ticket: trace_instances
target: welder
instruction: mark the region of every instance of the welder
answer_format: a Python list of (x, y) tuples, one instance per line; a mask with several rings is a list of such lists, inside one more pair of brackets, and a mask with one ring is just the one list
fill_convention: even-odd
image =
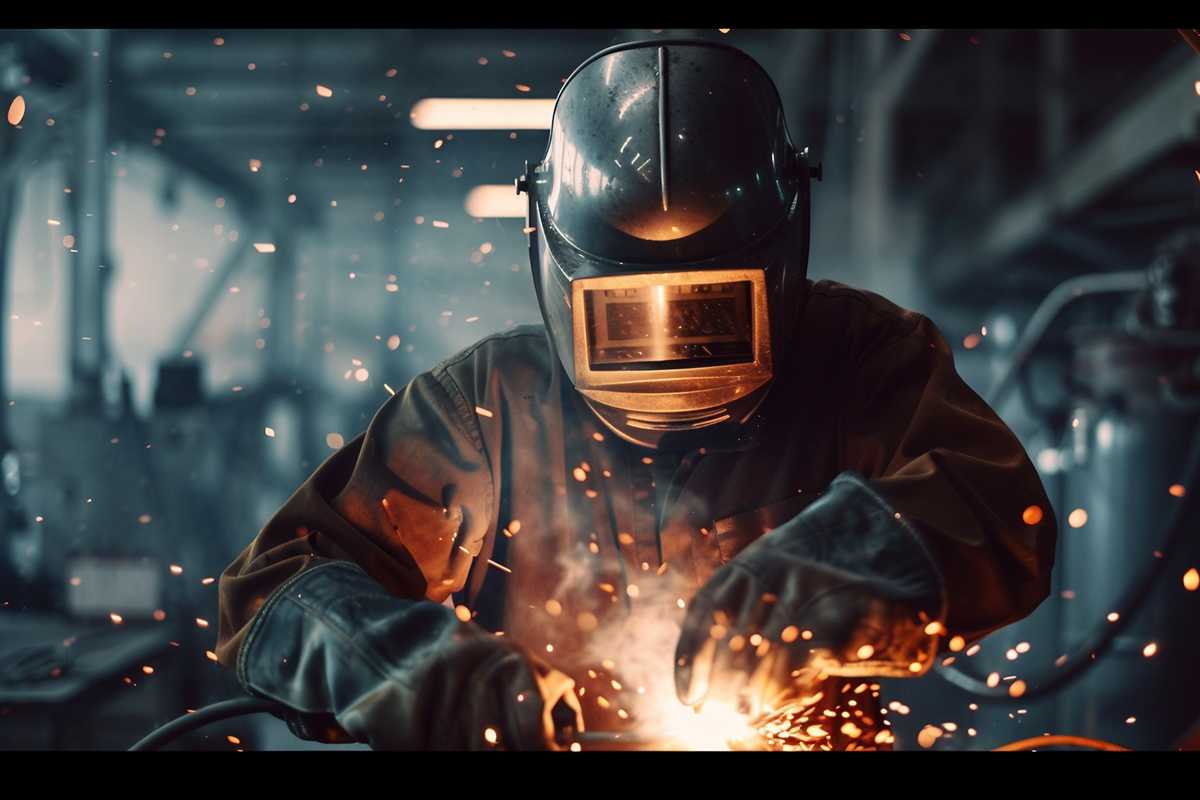
[(533, 277), (544, 323), (490, 336), (417, 377), (382, 406), (366, 431), (322, 463), (222, 576), (218, 655), (251, 694), (283, 702), (292, 731), (305, 738), (405, 749), (559, 748), (562, 728), (620, 731), (635, 723), (638, 686), (625, 685), (620, 658), (594, 646), (632, 636), (645, 620), (677, 613), (671, 650), (662, 664), (675, 705), (728, 704), (750, 719), (783, 707), (797, 708), (822, 749), (887, 746), (874, 676), (919, 677), (942, 655), (1030, 613), (1048, 593), (1057, 526), (1041, 481), (1017, 438), (956, 373), (949, 346), (930, 320), (866, 290), (807, 278), (813, 166), (789, 136), (778, 91), (761, 66), (736, 48), (707, 42), (670, 40), (622, 44), (591, 56), (566, 79), (555, 104), (547, 154), (516, 182), (528, 199), (527, 233)]

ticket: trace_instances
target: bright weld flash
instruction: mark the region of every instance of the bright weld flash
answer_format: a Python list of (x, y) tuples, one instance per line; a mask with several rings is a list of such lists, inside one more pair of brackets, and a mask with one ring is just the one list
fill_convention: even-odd
[(682, 705), (675, 697), (665, 694), (659, 716), (662, 721), (662, 727), (658, 732), (663, 739), (687, 750), (700, 751), (729, 751), (733, 743), (751, 737), (754, 733), (747, 717), (725, 703), (707, 702), (698, 708)]

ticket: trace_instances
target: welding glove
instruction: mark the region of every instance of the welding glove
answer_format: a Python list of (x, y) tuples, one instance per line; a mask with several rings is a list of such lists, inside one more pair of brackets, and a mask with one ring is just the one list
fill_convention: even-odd
[(819, 499), (786, 523), (756, 540), (714, 574), (690, 602), (676, 651), (676, 691), (681, 702), (693, 706), (712, 701), (726, 704), (755, 718), (810, 690), (821, 675), (906, 677), (921, 674), (932, 664), (945, 607), (941, 574), (917, 531), (855, 473), (842, 473)]
[(474, 623), (459, 621), (453, 610), (436, 602), (403, 600), (388, 592), (355, 563), (330, 560), (298, 574), (276, 590), (257, 613), (237, 658), (237, 676), (247, 692), (279, 701), (294, 711), (286, 717), (292, 730), (303, 738), (329, 742), (350, 740), (367, 743), (375, 749), (425, 750), (558, 749), (555, 732), (566, 723), (582, 730), (582, 719), (573, 681), (513, 643), (491, 634)]

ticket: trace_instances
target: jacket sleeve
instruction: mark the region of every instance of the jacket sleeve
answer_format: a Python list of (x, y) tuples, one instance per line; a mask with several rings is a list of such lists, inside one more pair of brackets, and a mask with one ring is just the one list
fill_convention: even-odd
[(382, 407), (365, 432), (330, 457), (300, 487), (221, 576), (219, 590), (220, 620), (216, 653), (221, 664), (232, 667), (257, 611), (277, 588), (301, 572), (329, 559), (353, 561), (389, 592), (401, 598), (441, 602), (464, 586), (474, 558), (494, 521), (494, 478), (474, 413), (458, 385), (440, 367), (417, 377)]
[(1030, 614), (1048, 594), (1058, 525), (1040, 479), (1018, 439), (992, 410), (956, 373), (950, 348), (934, 325), (921, 315), (905, 313), (905, 328), (864, 355), (856, 372), (855, 389), (843, 415), (842, 461), (846, 469), (862, 474), (870, 487), (917, 530), (942, 575), (948, 632), (972, 640)]

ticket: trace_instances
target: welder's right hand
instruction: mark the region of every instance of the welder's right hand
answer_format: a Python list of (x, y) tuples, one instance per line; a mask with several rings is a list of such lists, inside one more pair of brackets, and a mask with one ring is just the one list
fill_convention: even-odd
[(677, 696), (686, 706), (715, 701), (755, 716), (791, 696), (809, 695), (820, 675), (909, 677), (923, 674), (932, 666), (946, 605), (943, 577), (914, 525), (894, 510), (860, 475), (844, 472), (804, 511), (753, 542), (712, 575), (690, 601), (677, 647), (675, 673)]
[(253, 694), (278, 700), (295, 711), (292, 729), (309, 738), (338, 741), (337, 735), (322, 734), (321, 720), (332, 720), (353, 740), (367, 743), (376, 749), (437, 750), (511, 749), (557, 749), (556, 732), (567, 723), (582, 731), (582, 719), (572, 680), (514, 643), (458, 620), (451, 608), (429, 601), (408, 601), (392, 595), (352, 562), (330, 561), (304, 571), (277, 589), (259, 611), (238, 654), (237, 673), (242, 685)]

